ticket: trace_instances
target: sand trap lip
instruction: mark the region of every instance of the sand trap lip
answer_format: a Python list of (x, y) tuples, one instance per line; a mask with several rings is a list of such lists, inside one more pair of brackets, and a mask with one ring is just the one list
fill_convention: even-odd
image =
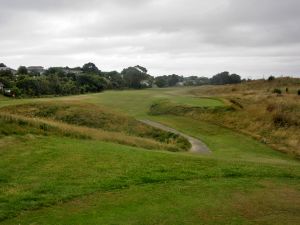
[(211, 151), (207, 146), (206, 144), (205, 144), (200, 140), (193, 137), (187, 135), (174, 129), (164, 125), (160, 123), (149, 120), (138, 120), (141, 122), (156, 128), (166, 131), (176, 134), (181, 135), (179, 136), (185, 137), (189, 141), (191, 145), (190, 152), (206, 154), (211, 153)]

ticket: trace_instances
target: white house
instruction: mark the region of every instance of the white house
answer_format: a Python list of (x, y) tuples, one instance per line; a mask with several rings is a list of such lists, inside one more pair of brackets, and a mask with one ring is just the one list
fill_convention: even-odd
[(28, 72), (33, 73), (37, 73), (41, 74), (44, 73), (45, 70), (44, 67), (40, 66), (31, 66), (27, 67)]

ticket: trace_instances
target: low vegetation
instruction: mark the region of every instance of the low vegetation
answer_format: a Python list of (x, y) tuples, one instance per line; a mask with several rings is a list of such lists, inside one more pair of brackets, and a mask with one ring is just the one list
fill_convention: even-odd
[[(300, 79), (286, 78), (278, 78), (267, 81), (254, 81), (241, 84), (216, 87), (208, 86), (193, 90), (192, 93), (197, 96), (217, 96), (226, 100), (235, 110), (218, 111), (204, 110), (198, 110), (188, 109), (183, 113), (198, 119), (215, 123), (250, 135), (278, 150), (300, 157), (300, 122), (300, 111), (299, 96), (297, 96), (297, 90), (300, 85)], [(282, 94), (282, 90), (288, 89), (288, 92)]]
[[(144, 138), (156, 141), (157, 142), (167, 144), (167, 149), (175, 151), (189, 150), (190, 146), (189, 142), (184, 138), (178, 135), (151, 127), (138, 121), (133, 118), (118, 113), (112, 112), (107, 109), (98, 107), (94, 105), (85, 103), (61, 103), (47, 102), (45, 103), (32, 103), (14, 106), (3, 107), (1, 111), (11, 118), (15, 115), (15, 118), (19, 119), (18, 123), (21, 125), (26, 125), (26, 121), (28, 121), (39, 118), (47, 120), (40, 120), (42, 124), (39, 124), (35, 127), (55, 126), (59, 128), (62, 127), (68, 130), (83, 134), (88, 130), (91, 130), (86, 134), (93, 133), (94, 129), (98, 135), (101, 131), (103, 136), (105, 136), (103, 131), (111, 132), (111, 136), (121, 136), (120, 140), (128, 138), (128, 136)], [(123, 143), (133, 143), (130, 145), (134, 145), (135, 138), (131, 141), (123, 141)], [(147, 147), (147, 140), (143, 146), (144, 147), (149, 148), (153, 147), (153, 144)], [(76, 126), (69, 126), (63, 123), (71, 124)], [(154, 145), (156, 147), (162, 148), (164, 146)], [(13, 121), (11, 119), (7, 121)], [(95, 136), (94, 134), (89, 136)]]

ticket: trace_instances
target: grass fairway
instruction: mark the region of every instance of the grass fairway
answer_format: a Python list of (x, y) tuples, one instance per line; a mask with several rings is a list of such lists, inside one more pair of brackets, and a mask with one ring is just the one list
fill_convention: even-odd
[[(238, 201), (250, 201), (249, 204), (256, 204), (250, 199), (239, 199), (239, 195), (259, 195), (271, 186), (277, 190), (288, 188), (294, 195), (289, 201), (291, 209), (299, 206), (291, 204), (296, 203), (299, 185), (299, 168), (288, 164), (272, 165), (268, 164), (237, 162), (233, 164), (223, 161), (182, 154), (146, 151), (114, 144), (92, 141), (76, 141), (66, 138), (49, 138), (24, 139), (17, 144), (12, 143), (7, 150), (1, 150), (1, 164), (2, 190), (1, 194), (2, 218), (15, 216), (26, 209), (37, 209), (33, 211), (27, 211), (13, 219), (3, 221), (3, 224), (30, 224), (34, 222), (41, 224), (83, 224), (92, 224), (96, 223), (105, 224), (181, 224), (187, 222), (194, 224), (198, 222), (206, 223), (239, 222), (248, 221), (243, 216), (242, 211), (247, 209), (240, 205)], [(269, 198), (266, 207), (276, 208), (282, 199), (275, 199)], [(279, 220), (283, 221), (288, 215), (298, 216), (289, 211), (281, 215), (274, 216), (274, 222)], [(214, 217), (217, 212), (219, 217)]]
[[(141, 147), (131, 147), (106, 141), (86, 140), (55, 135), (19, 134), (0, 135), (0, 224), (73, 224), (137, 224), (251, 224), (300, 224), (300, 163), (290, 156), (277, 152), (249, 137), (209, 123), (188, 118), (168, 115), (154, 116), (148, 115), (149, 108), (152, 103), (164, 99), (179, 104), (212, 107), (224, 105), (221, 99), (195, 98), (186, 93), (191, 89), (179, 88), (177, 89), (156, 89), (137, 91), (110, 91), (97, 94), (57, 98), (53, 100), (65, 102), (76, 101), (108, 107), (113, 111), (125, 113), (132, 117), (158, 121), (204, 141), (212, 151), (212, 155), (202, 155), (182, 152), (174, 153), (157, 150), (146, 150)], [(0, 99), (0, 107), (13, 104), (54, 101), (46, 99), (18, 100)]]
[[(181, 88), (177, 89), (171, 88), (165, 89), (156, 89), (131, 91), (108, 91), (100, 94), (88, 95), (81, 96), (80, 100), (87, 101), (96, 104), (108, 106), (116, 110), (119, 110), (127, 113), (132, 116), (137, 117), (146, 117), (150, 105), (154, 102), (161, 100), (169, 100), (175, 103), (181, 104), (185, 104), (191, 106), (205, 106), (209, 107), (222, 106), (223, 102), (217, 99), (201, 98), (194, 97), (186, 94), (186, 88)], [(64, 100), (71, 100), (75, 97), (68, 97), (62, 99)]]

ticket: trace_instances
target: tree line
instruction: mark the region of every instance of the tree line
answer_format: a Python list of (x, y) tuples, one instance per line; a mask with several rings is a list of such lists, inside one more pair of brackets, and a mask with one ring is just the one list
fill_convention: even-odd
[(0, 88), (5, 95), (12, 96), (31, 96), (54, 95), (71, 95), (89, 93), (100, 92), (107, 89), (138, 89), (156, 87), (163, 88), (163, 87), (186, 86), (196, 86), (208, 84), (222, 84), (237, 83), (241, 82), (240, 76), (235, 74), (230, 75), (227, 71), (216, 75), (211, 78), (193, 76), (187, 77), (180, 76), (175, 74), (155, 77), (149, 75), (147, 69), (139, 65), (123, 69), (121, 72), (114, 71), (106, 72), (101, 71), (94, 63), (87, 63), (80, 67), (73, 68), (65, 67), (51, 67), (45, 70), (40, 68), (20, 66), (17, 71), (12, 70), (2, 63), (0, 63)]

